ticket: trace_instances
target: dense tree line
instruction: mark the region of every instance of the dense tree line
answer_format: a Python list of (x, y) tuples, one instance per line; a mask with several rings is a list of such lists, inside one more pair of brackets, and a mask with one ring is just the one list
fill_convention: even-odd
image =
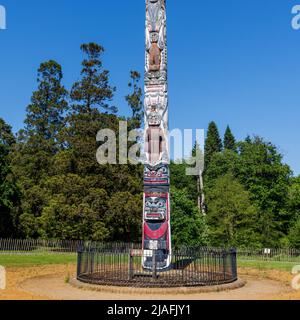
[[(75, 239), (90, 239), (100, 241), (139, 241), (141, 237), (142, 196), (143, 190), (142, 177), (143, 165), (99, 165), (96, 160), (96, 151), (100, 144), (95, 140), (98, 130), (109, 128), (118, 133), (120, 120), (128, 120), (128, 130), (140, 128), (143, 123), (143, 95), (140, 83), (140, 74), (136, 71), (130, 71), (129, 92), (124, 99), (133, 114), (127, 118), (118, 114), (118, 108), (112, 104), (116, 88), (111, 85), (110, 74), (103, 66), (104, 47), (94, 43), (81, 45), (83, 57), (81, 74), (71, 88), (67, 89), (63, 84), (63, 69), (57, 62), (52, 60), (42, 63), (38, 69), (37, 86), (27, 110), (23, 129), (14, 135), (10, 126), (0, 119), (0, 237)], [(216, 125), (213, 121), (209, 125), (205, 146), (205, 166), (204, 175), (205, 213), (199, 207), (199, 199), (203, 192), (199, 187), (199, 177), (186, 175), (187, 164), (171, 164), (172, 231), (174, 244), (229, 246), (287, 246), (300, 247), (300, 178), (293, 177), (290, 168), (282, 162), (282, 158), (275, 146), (259, 137), (248, 138), (237, 142), (228, 125), (223, 140)]]
[(236, 142), (231, 130), (227, 127), (222, 145), (217, 125), (213, 122), (209, 125), (205, 147), (210, 151), (206, 164), (204, 177), (207, 202), (207, 222), (209, 226), (210, 241), (215, 245), (221, 245), (226, 244), (232, 246), (274, 247), (283, 246), (299, 247), (299, 200), (300, 192), (299, 178), (293, 178), (290, 167), (282, 162), (282, 156), (274, 145), (257, 136), (252, 138), (248, 137), (243, 141)]

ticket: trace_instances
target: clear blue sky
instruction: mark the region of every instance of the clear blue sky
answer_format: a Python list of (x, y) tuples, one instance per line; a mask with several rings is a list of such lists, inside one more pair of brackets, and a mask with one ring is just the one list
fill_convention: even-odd
[[(295, 174), (300, 174), (300, 135), (299, 131), (300, 113), (300, 79), (299, 75), (300, 31), (296, 31), (291, 28), (291, 10), (293, 5), (300, 4), (300, 0), (184, 0), (168, 0), (167, 4), (168, 20), (169, 72), (170, 114), (170, 128), (206, 128), (209, 120), (215, 120), (222, 134), (228, 123), (237, 139), (244, 139), (247, 134), (258, 134), (277, 145), (284, 155), (284, 159), (292, 168)], [(26, 109), (32, 92), (36, 87), (36, 70), (41, 62), (50, 59), (56, 59), (64, 68), (64, 83), (68, 87), (79, 77), (81, 57), (79, 47), (81, 43), (92, 41), (100, 43), (105, 47), (104, 66), (111, 71), (111, 82), (119, 88), (114, 101), (123, 115), (129, 112), (123, 98), (128, 91), (127, 85), (130, 68), (144, 72), (144, 0), (87, 0), (83, 1), (65, 0), (0, 0), (7, 10), (7, 30), (0, 32), (0, 116), (13, 126), (15, 132), (22, 127)]]

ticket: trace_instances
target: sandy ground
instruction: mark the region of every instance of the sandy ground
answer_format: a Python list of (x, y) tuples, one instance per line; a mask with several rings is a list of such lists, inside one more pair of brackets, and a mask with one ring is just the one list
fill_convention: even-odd
[(300, 290), (296, 291), (291, 288), (291, 281), (293, 276), (287, 272), (271, 270), (265, 271), (244, 268), (239, 270), (240, 277), (248, 282), (245, 286), (238, 289), (227, 291), (210, 293), (182, 294), (171, 294), (165, 295), (159, 294), (133, 294), (90, 291), (80, 289), (72, 287), (66, 280), (75, 275), (75, 265), (54, 265), (48, 266), (20, 268), (7, 268), (7, 290), (0, 290), (0, 300), (153, 300), (178, 300), (247, 300), (251, 299), (256, 300), (268, 299), (266, 300), (287, 299), (291, 299), (300, 300)]

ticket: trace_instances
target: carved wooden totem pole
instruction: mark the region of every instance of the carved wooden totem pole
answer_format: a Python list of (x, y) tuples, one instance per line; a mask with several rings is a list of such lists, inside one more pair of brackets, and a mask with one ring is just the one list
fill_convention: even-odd
[(149, 252), (143, 259), (143, 267), (147, 269), (152, 269), (155, 262), (156, 269), (165, 269), (169, 267), (171, 262), (171, 239), (170, 216), (170, 201), (169, 190), (170, 186), (169, 167), (168, 133), (168, 98), (167, 75), (167, 54), (166, 31), (166, 0), (146, 0), (146, 52), (145, 75), (145, 99), (144, 103), (145, 115), (145, 146), (146, 160), (144, 172), (144, 195), (143, 230), (143, 246), (144, 252)]

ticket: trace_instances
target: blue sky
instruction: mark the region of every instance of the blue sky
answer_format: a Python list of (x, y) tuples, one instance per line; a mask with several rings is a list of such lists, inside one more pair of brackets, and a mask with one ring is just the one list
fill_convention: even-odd
[[(300, 84), (299, 69), (300, 31), (293, 30), (291, 26), (291, 10), (294, 5), (300, 4), (300, 0), (184, 0), (167, 0), (168, 26), (170, 117), (170, 128), (207, 128), (208, 122), (212, 120), (216, 121), (222, 135), (228, 123), (237, 139), (244, 139), (247, 134), (258, 134), (277, 145), (284, 157), (284, 161), (290, 165), (296, 174), (300, 174), (300, 137), (299, 128), (300, 110), (299, 106)], [(7, 11), (7, 31), (0, 30), (0, 116), (13, 126), (15, 131), (22, 127), (26, 109), (32, 92), (36, 87), (36, 71), (40, 63), (49, 59), (56, 59), (64, 68), (64, 84), (69, 88), (79, 76), (82, 57), (79, 48), (81, 43), (93, 41), (101, 44), (107, 49), (104, 58), (104, 66), (111, 71), (111, 83), (118, 88), (114, 103), (119, 107), (121, 115), (129, 112), (123, 98), (128, 92), (127, 86), (130, 69), (135, 69), (143, 73), (144, 65), (144, 0), (87, 0), (83, 1), (65, 0), (0, 0), (0, 4), (5, 6)]]

